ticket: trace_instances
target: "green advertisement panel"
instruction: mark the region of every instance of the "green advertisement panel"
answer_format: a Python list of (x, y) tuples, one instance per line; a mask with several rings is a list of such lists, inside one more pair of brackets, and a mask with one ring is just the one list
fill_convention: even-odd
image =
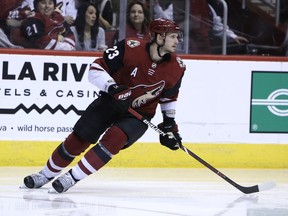
[(251, 93), (250, 114), (250, 133), (288, 133), (288, 72), (252, 71)]

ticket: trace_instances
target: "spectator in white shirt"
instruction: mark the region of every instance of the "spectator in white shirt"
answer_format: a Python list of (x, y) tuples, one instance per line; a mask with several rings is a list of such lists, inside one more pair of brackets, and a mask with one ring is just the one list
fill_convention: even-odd
[(105, 32), (103, 28), (99, 26), (99, 12), (97, 6), (93, 3), (83, 3), (79, 6), (76, 18), (74, 24), (75, 25), (71, 27), (71, 29), (74, 34), (75, 39), (76, 43), (76, 50), (97, 51), (104, 51), (107, 47), (105, 40)]

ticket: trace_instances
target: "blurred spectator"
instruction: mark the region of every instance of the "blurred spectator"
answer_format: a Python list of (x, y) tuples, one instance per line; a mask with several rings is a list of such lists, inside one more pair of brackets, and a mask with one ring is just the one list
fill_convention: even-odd
[(158, 0), (154, 0), (155, 4), (153, 8), (154, 14), (154, 19), (161, 18), (165, 18), (170, 20), (174, 20), (173, 17), (173, 3), (169, 1), (169, 2), (166, 3), (165, 7), (161, 7)]
[[(165, 1), (165, 5), (164, 3), (160, 4), (159, 1), (160, 0), (153, 0), (153, 6), (152, 4), (153, 10), (153, 15), (154, 19), (161, 18), (169, 19), (170, 20), (174, 20), (173, 17), (173, 5), (172, 1)], [(146, 0), (146, 3), (150, 8), (151, 4), (150, 0)]]
[(22, 20), (28, 16), (32, 14), (31, 11), (30, 7), (32, 3), (33, 0), (1, 0), (0, 22), (0, 47), (15, 48), (21, 48), (21, 46), (14, 45), (10, 40), (9, 37), (10, 33), (10, 29), (15, 27), (20, 26)]
[(104, 51), (107, 47), (105, 41), (105, 33), (103, 28), (99, 26), (99, 11), (96, 5), (92, 3), (82, 3), (78, 9), (78, 11), (76, 19), (74, 24), (71, 28), (74, 34), (76, 42), (76, 50), (99, 51)]
[(59, 12), (55, 11), (56, 0), (34, 0), (35, 16), (29, 17), (25, 19), (22, 23), (20, 28), (22, 33), (30, 42), (34, 44), (36, 48), (54, 50), (75, 50), (75, 39), (73, 33), (70, 28), (68, 24), (65, 22), (64, 18)]
[(11, 42), (7, 35), (6, 34), (3, 30), (4, 29), (0, 28), (0, 47), (5, 48), (23, 48), (22, 46), (18, 46), (12, 43)]
[[(131, 37), (143, 39), (150, 41), (151, 39), (149, 32), (150, 14), (148, 9), (144, 3), (142, 2), (144, 1), (137, 0), (133, 0), (129, 5), (127, 11), (127, 16), (126, 21), (127, 19), (126, 30), (126, 38)], [(119, 40), (119, 29), (115, 34), (114, 40), (114, 44), (116, 44)]]
[[(33, 15), (32, 8), (33, 10), (33, 0), (18, 0), (18, 6), (13, 9), (14, 10), (9, 11), (6, 22), (8, 28), (15, 27), (19, 27), (23, 19), (24, 19), (29, 16)], [(10, 0), (8, 4), (12, 5)]]
[[(208, 4), (207, 0), (190, 0), (190, 12), (192, 16), (192, 28), (190, 32), (190, 53), (203, 54), (208, 54), (212, 53), (211, 44), (215, 38), (222, 39), (223, 35), (223, 25), (221, 17), (217, 15), (215, 11), (210, 4)], [(227, 27), (227, 38), (228, 42), (236, 42), (237, 44), (246, 43), (250, 42), (244, 37), (239, 36)]]
[[(0, 27), (2, 28), (6, 28), (8, 22), (13, 19), (14, 20), (19, 20), (19, 21), (25, 18), (31, 14), (31, 10), (32, 1), (34, 0), (1, 0), (0, 22)], [(18, 26), (20, 25), (19, 23)]]
[(194, 53), (200, 54), (204, 54), (211, 53), (210, 40), (210, 24), (207, 20), (212, 20), (211, 14), (210, 13), (208, 4), (206, 0), (191, 0), (190, 3), (190, 16), (192, 16), (192, 19), (190, 19), (190, 28), (189, 53), (196, 54)]
[[(59, 12), (63, 16), (65, 20), (69, 25), (73, 25), (74, 22), (76, 17), (77, 11), (77, 6), (79, 1), (82, 1), (80, 0), (56, 0), (55, 10)], [(34, 6), (32, 6), (33, 11), (34, 10)], [(27, 1), (32, 1), (33, 3), (33, 0), (29, 0)]]
[(61, 13), (65, 20), (69, 25), (73, 25), (74, 22), (77, 14), (77, 10), (76, 5), (77, 0), (56, 0), (56, 5), (55, 10), (56, 10)]
[(288, 22), (288, 2), (287, 0), (284, 0), (280, 1), (280, 21), (283, 23), (287, 24)]
[(100, 26), (106, 30), (111, 29), (113, 25), (113, 6), (111, 0), (98, 0), (99, 15), (99, 22)]

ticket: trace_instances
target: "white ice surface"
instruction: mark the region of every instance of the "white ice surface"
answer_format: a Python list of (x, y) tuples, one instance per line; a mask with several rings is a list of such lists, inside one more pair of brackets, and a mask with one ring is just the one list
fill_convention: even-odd
[(274, 216), (288, 216), (288, 170), (255, 170), (225, 169), (221, 171), (238, 183), (244, 186), (255, 185), (272, 179), (278, 183), (276, 188), (258, 193), (245, 195), (207, 169), (135, 169), (120, 169), (104, 168), (100, 171), (78, 183), (64, 194), (49, 194), (48, 191), (51, 187), (51, 183), (40, 189), (20, 189), (23, 179), (28, 174), (39, 171), (40, 168), (25, 168), (1, 167), (0, 172), (0, 216), (95, 216), (178, 216)]

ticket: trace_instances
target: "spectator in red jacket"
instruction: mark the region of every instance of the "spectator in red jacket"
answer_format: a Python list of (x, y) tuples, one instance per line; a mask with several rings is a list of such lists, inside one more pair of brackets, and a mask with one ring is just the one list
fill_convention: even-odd
[(75, 39), (69, 25), (64, 18), (59, 12), (55, 11), (56, 0), (35, 0), (34, 3), (35, 15), (29, 17), (25, 19), (21, 25), (21, 32), (29, 41), (33, 42), (36, 47), (40, 49), (57, 50), (75, 50)]
[(10, 41), (10, 32), (12, 28), (19, 27), (23, 19), (32, 14), (30, 7), (31, 5), (31, 1), (33, 0), (1, 0), (0, 21), (0, 47), (11, 48), (23, 48), (20, 46), (18, 46), (14, 44)]

